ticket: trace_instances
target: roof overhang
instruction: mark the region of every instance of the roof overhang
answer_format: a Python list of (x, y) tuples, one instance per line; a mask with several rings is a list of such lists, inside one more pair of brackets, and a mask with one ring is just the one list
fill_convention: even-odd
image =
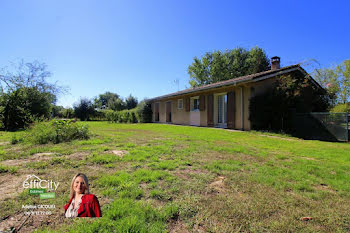
[(319, 88), (323, 89), (305, 70), (298, 65), (291, 66), (282, 68), (278, 71), (270, 72), (268, 71), (255, 74), (236, 78), (216, 83), (189, 89), (153, 98), (152, 98), (147, 101), (153, 102), (165, 99), (173, 98), (179, 96), (187, 95), (215, 89), (224, 87), (233, 86), (237, 86), (249, 83), (262, 81), (273, 77), (296, 71), (300, 71), (304, 75), (310, 78), (311, 82)]

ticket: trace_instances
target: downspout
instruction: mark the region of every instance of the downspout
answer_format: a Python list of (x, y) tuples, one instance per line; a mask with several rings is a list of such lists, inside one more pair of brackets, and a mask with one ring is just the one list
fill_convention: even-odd
[(244, 98), (243, 91), (243, 87), (240, 87), (241, 91), (241, 130), (244, 130), (244, 103), (243, 96)]

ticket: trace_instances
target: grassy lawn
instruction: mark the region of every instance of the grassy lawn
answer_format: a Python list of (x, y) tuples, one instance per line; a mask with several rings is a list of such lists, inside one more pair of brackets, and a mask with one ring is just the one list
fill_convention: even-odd
[[(16, 224), (24, 222), (22, 204), (55, 204), (56, 208), (50, 216), (33, 216), (23, 224), (22, 230), (89, 232), (275, 232), (350, 232), (350, 144), (300, 140), (286, 136), (282, 137), (254, 132), (242, 132), (218, 129), (155, 124), (112, 124), (104, 122), (88, 122), (94, 137), (88, 140), (57, 144), (35, 145), (20, 143), (14, 145), (8, 144), (16, 133), (0, 132), (0, 219), (8, 217), (0, 222), (0, 226), (13, 217), (18, 220)], [(72, 177), (78, 172), (83, 172), (88, 176), (92, 193), (98, 197), (102, 208), (103, 217), (99, 219), (65, 219), (63, 206), (69, 201), (69, 187)], [(20, 187), (27, 174), (34, 174), (61, 182), (54, 199), (41, 200), (36, 196), (30, 195)], [(301, 217), (313, 217), (308, 221), (302, 221)]]

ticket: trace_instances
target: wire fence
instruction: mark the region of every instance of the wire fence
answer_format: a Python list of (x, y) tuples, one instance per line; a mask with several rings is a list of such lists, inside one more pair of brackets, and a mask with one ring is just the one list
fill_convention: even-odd
[(310, 139), (330, 141), (338, 141), (347, 142), (349, 138), (349, 119), (347, 113), (341, 113), (319, 112), (312, 112), (310, 113), (296, 113), (294, 119), (294, 127), (296, 136), (306, 139)]

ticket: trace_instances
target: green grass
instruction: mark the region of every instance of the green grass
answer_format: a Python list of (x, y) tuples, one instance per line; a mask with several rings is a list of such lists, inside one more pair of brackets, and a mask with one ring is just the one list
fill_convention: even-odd
[(92, 162), (98, 164), (108, 164), (112, 163), (116, 161), (119, 161), (120, 159), (119, 157), (113, 154), (103, 154), (95, 153), (88, 159)]
[(17, 172), (18, 168), (19, 167), (11, 166), (5, 166), (0, 164), (0, 173), (12, 173), (12, 174)]
[[(60, 206), (67, 202), (70, 182), (74, 173), (82, 171), (87, 174), (91, 185), (91, 192), (98, 196), (102, 206), (103, 218), (94, 220), (80, 219), (51, 224), (41, 231), (98, 232), (164, 232), (171, 230), (174, 225), (178, 225), (177, 230), (216, 232), (341, 232), (350, 231), (350, 143), (335, 143), (298, 139), (283, 135), (255, 132), (236, 132), (218, 129), (154, 124), (112, 124), (104, 122), (89, 122), (88, 126), (94, 136), (88, 140), (67, 142), (54, 145), (38, 145), (19, 142), (15, 145), (5, 144), (0, 146), (0, 159), (4, 161), (11, 159), (29, 159), (37, 153), (53, 152), (49, 159), (29, 162), (17, 169), (15, 175), (8, 171), (0, 174), (12, 176), (35, 173), (45, 177), (54, 175), (61, 184), (53, 202)], [(20, 204), (24, 203), (24, 198), (30, 198), (25, 202), (39, 202), (35, 197), (27, 197), (23, 194), (1, 202), (6, 208), (0, 217), (21, 211)], [(15, 133), (0, 132), (0, 141), (10, 141)], [(120, 157), (110, 152), (112, 150), (128, 151)], [(312, 216), (313, 220), (306, 222), (299, 220), (305, 216)]]

